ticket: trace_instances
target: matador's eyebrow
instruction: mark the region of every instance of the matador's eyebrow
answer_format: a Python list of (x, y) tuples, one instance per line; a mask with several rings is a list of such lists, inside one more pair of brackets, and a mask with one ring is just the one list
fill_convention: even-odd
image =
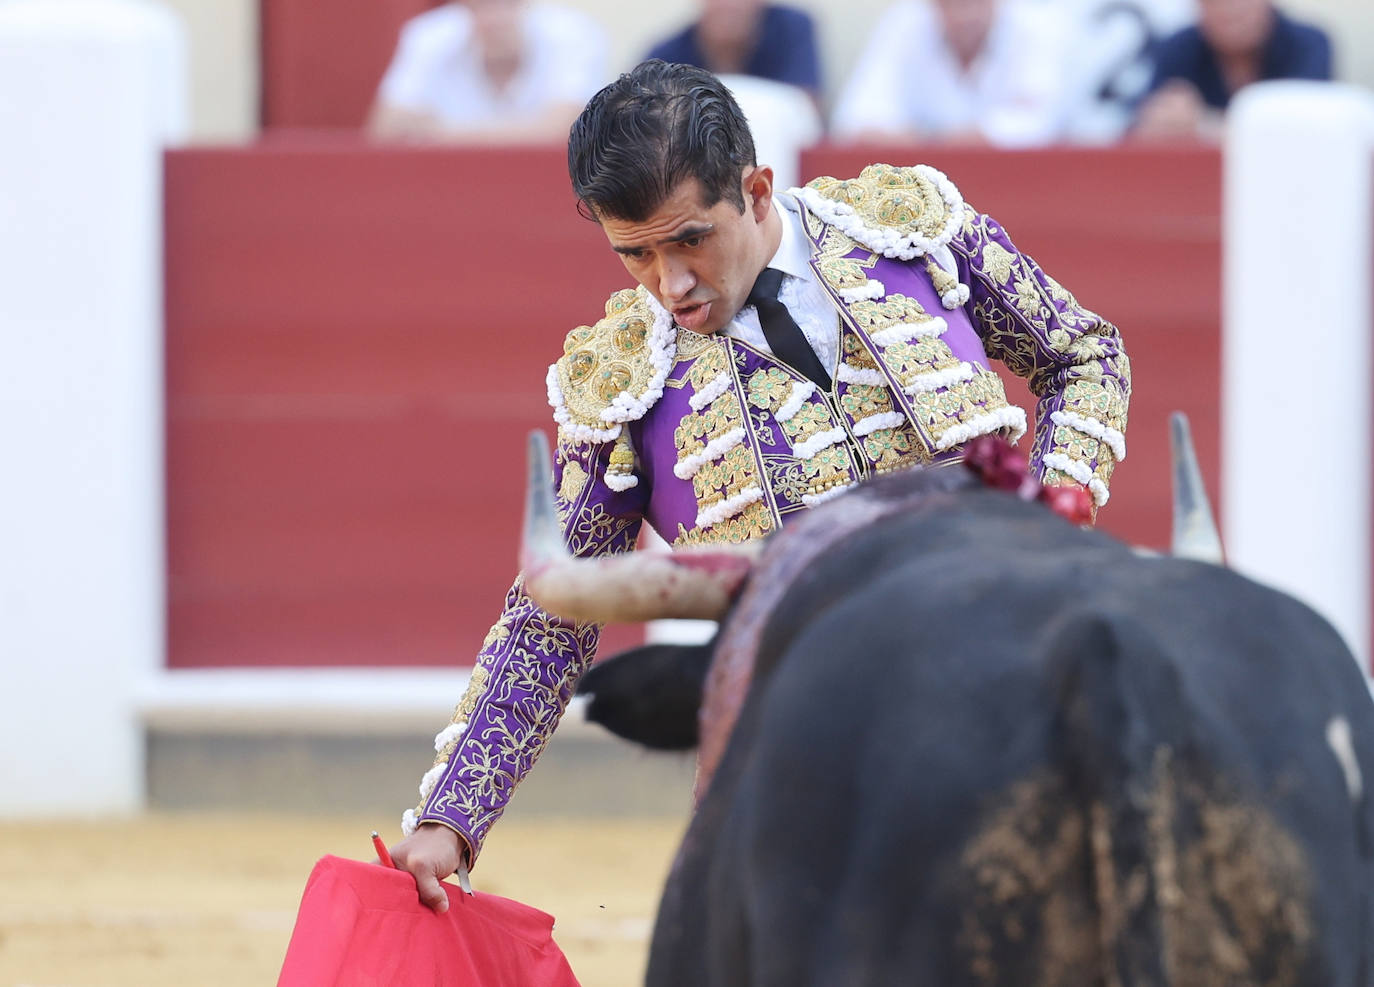
[[(653, 246), (661, 246), (676, 243), (710, 234), (714, 231), (714, 224), (693, 224), (677, 232), (656, 242)], [(644, 246), (614, 246), (613, 250), (618, 253), (625, 254), (631, 254), (643, 250)]]

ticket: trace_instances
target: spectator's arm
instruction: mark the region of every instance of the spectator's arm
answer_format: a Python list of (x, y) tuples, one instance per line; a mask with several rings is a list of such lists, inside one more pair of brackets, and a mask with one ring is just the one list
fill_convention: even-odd
[(1197, 70), (1198, 51), (1202, 41), (1196, 28), (1190, 26), (1158, 42), (1151, 51), (1154, 65), (1151, 83), (1135, 112), (1130, 131), (1132, 137), (1169, 140), (1216, 136), (1220, 134), (1222, 114), (1208, 106), (1193, 81)]
[(1197, 41), (1196, 28), (1186, 28), (1157, 42), (1152, 46), (1150, 55), (1153, 65), (1150, 84), (1145, 93), (1152, 94), (1161, 89), (1172, 80), (1189, 80), (1191, 76), (1191, 58), (1189, 53), (1196, 48)]
[(1192, 84), (1181, 78), (1173, 78), (1146, 98), (1137, 111), (1131, 132), (1133, 136), (1144, 139), (1176, 140), (1186, 138), (1205, 137), (1219, 139), (1222, 133), (1222, 113), (1208, 106)]

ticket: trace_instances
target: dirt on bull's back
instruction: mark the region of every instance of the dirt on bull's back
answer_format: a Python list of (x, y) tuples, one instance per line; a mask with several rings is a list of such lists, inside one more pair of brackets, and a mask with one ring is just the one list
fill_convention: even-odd
[[(167, 815), (103, 822), (0, 823), (0, 987), (135, 987), (275, 984), (306, 878), (316, 860), (326, 854), (371, 860), (370, 831), (377, 828), (389, 843), (400, 837), (387, 820), (365, 818)], [(628, 987), (641, 982), (658, 894), (686, 822), (660, 819), (580, 820), (505, 820), (493, 830), (473, 879), (477, 888), (523, 901), (556, 916), (555, 937), (586, 987)]]

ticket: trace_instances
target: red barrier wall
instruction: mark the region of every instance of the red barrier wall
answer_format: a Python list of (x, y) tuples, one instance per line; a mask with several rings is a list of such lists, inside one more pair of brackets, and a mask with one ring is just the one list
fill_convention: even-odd
[[(536, 426), (552, 432), (542, 381), (567, 329), (596, 319), (608, 294), (628, 280), (597, 229), (575, 213), (561, 151), (384, 150), (347, 143), (291, 147), (278, 142), (256, 149), (171, 151), (166, 162), (169, 663), (174, 667), (233, 665), (452, 665), (470, 661), (514, 573), (525, 431)], [(1156, 546), (1168, 539), (1166, 411), (1179, 406), (1193, 415), (1204, 471), (1216, 478), (1220, 166), (1213, 151), (995, 154), (969, 151), (932, 154), (978, 208), (991, 213), (1064, 284), (1123, 328), (1136, 373), (1128, 461), (1119, 469), (1101, 524), (1126, 538)], [(879, 153), (818, 151), (807, 158), (806, 173), (851, 174)], [(612, 629), (607, 648), (635, 641), (637, 629)]]
[(514, 574), (525, 431), (551, 425), (542, 380), (573, 320), (592, 320), (625, 275), (596, 228), (575, 213), (561, 152), (389, 151), (352, 146), (187, 151), (168, 154), (166, 180), (169, 581), (170, 665), (387, 664), (435, 665), (471, 660)]

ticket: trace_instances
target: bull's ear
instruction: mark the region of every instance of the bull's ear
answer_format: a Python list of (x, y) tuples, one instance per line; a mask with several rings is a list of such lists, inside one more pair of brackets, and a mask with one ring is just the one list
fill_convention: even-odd
[(1220, 565), (1224, 564), (1224, 553), (1195, 454), (1188, 418), (1183, 412), (1171, 413), (1171, 450), (1173, 462), (1173, 518), (1172, 555)]
[(578, 694), (590, 696), (585, 717), (621, 737), (657, 750), (687, 750), (698, 746), (698, 714), (714, 642), (700, 645), (657, 644), (640, 647), (599, 661), (584, 675), (578, 686)]

